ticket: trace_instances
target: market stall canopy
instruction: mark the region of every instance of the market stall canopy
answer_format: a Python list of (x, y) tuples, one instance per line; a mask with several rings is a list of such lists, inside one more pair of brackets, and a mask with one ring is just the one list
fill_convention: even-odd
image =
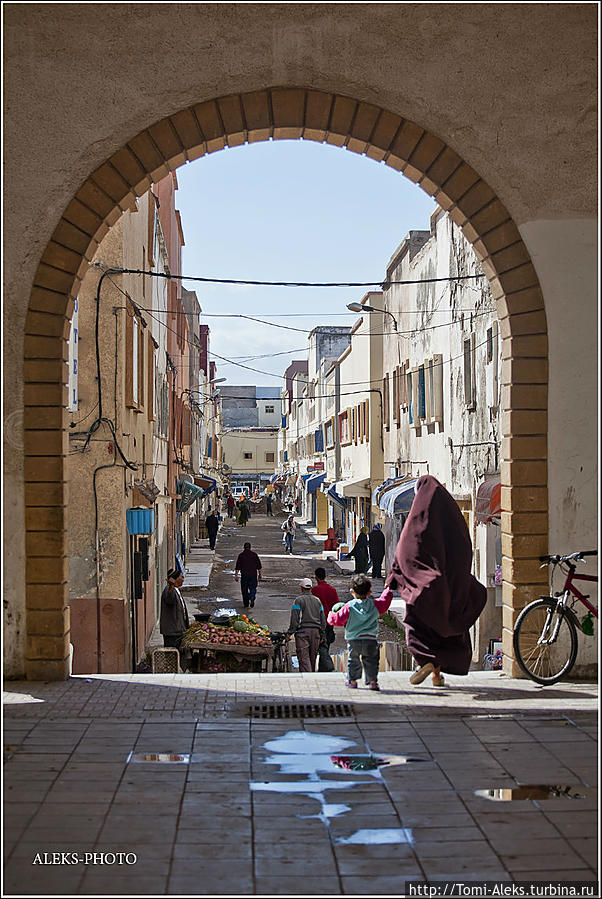
[(346, 499), (338, 494), (336, 490), (336, 483), (327, 488), (326, 494), (328, 498), (346, 508), (347, 503)]
[(203, 475), (201, 476), (195, 476), (194, 481), (195, 485), (203, 490), (205, 496), (212, 492), (217, 490), (217, 480), (208, 476)]
[(308, 480), (306, 481), (305, 486), (308, 493), (315, 493), (320, 485), (324, 480), (326, 476), (326, 472), (314, 472)]
[(336, 493), (344, 497), (370, 497), (369, 484), (369, 479), (364, 478), (359, 480), (351, 481), (340, 481), (335, 484)]
[(391, 516), (398, 514), (409, 512), (412, 505), (415, 494), (415, 486), (418, 479), (413, 479), (393, 486), (381, 495), (379, 501), (379, 507), (387, 514)]
[(180, 499), (177, 499), (176, 508), (178, 512), (183, 512), (189, 509), (192, 504), (198, 499), (202, 498), (205, 494), (204, 490), (200, 487), (181, 480), (179, 477), (177, 484), (177, 488), (180, 495)]
[(379, 494), (385, 489), (396, 482), (397, 479), (393, 478), (387, 478), (384, 482), (374, 489), (372, 497), (372, 505), (378, 506)]
[(501, 515), (501, 483), (500, 476), (498, 475), (487, 479), (479, 486), (476, 497), (475, 514), (475, 520), (477, 524), (488, 524), (500, 519)]

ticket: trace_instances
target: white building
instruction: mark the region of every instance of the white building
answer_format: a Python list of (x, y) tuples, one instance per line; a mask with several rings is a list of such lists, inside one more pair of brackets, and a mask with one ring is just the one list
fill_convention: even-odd
[[(496, 587), (496, 569), (501, 563), (499, 515), (491, 505), (499, 493), (500, 437), (499, 387), (501, 366), (496, 309), (484, 276), (474, 253), (458, 227), (439, 209), (431, 216), (431, 231), (411, 231), (390, 260), (387, 270), (387, 281), (422, 281), (417, 284), (391, 284), (384, 292), (384, 333), (383, 356), (384, 442), (384, 478), (392, 482), (374, 497), (387, 539), (387, 565), (391, 560), (405, 515), (411, 504), (414, 479), (429, 472), (444, 484), (460, 505), (470, 530), (474, 548), (474, 574), (489, 590), (489, 603), (481, 618), (475, 656), (481, 659), (490, 638), (501, 637), (501, 586)], [(477, 524), (477, 498), (484, 511), (481, 518), (490, 524)], [(469, 278), (447, 280), (463, 274)], [(404, 478), (408, 486), (404, 493)]]

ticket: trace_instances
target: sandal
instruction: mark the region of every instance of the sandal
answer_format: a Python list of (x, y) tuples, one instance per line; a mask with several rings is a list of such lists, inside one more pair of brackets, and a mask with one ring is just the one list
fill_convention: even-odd
[(437, 674), (433, 673), (432, 680), (432, 685), (438, 687), (445, 686), (445, 679), (441, 674)]
[(349, 680), (346, 681), (346, 686), (353, 689), (357, 689), (358, 685), (357, 681)]
[(374, 681), (368, 684), (368, 688), (373, 691), (379, 691), (380, 689), (378, 682)]
[(422, 666), (416, 671), (412, 675), (410, 678), (410, 682), (412, 685), (416, 685), (420, 684), (431, 674), (435, 671), (435, 666), (430, 662)]

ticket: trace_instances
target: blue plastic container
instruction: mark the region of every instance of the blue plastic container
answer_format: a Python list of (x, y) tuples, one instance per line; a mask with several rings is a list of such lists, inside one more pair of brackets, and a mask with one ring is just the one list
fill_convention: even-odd
[(154, 509), (141, 506), (126, 510), (126, 517), (128, 533), (131, 535), (152, 534), (154, 531)]

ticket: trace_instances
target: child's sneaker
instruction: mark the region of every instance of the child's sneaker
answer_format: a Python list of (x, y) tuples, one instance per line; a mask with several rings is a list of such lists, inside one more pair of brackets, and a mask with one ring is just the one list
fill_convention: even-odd
[(379, 691), (380, 689), (379, 685), (377, 681), (373, 681), (368, 684), (368, 688), (371, 690), (375, 691)]
[(347, 680), (346, 682), (346, 686), (353, 689), (357, 689), (358, 685), (357, 681), (351, 680)]

